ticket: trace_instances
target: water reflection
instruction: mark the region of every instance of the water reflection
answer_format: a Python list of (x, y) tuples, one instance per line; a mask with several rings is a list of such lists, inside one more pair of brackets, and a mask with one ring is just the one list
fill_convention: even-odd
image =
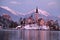
[(60, 38), (60, 33), (59, 35), (60, 32), (58, 31), (48, 31), (44, 30), (46, 31), (42, 30), (32, 30), (34, 29), (27, 30), (23, 29), (25, 30), (0, 30), (0, 40), (60, 40), (59, 36)]

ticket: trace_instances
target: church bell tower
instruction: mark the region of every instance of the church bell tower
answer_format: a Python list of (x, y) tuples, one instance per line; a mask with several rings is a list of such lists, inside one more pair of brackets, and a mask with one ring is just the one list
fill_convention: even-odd
[(38, 11), (38, 7), (36, 7), (35, 15), (35, 19), (37, 23), (38, 21), (38, 15), (39, 15)]

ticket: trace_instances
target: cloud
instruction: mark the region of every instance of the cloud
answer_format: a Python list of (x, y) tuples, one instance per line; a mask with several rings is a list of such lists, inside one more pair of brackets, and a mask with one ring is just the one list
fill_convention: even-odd
[(2, 8), (7, 10), (11, 12), (12, 14), (17, 15), (17, 13), (12, 10), (12, 9), (6, 6), (0, 6)]
[(57, 4), (57, 2), (52, 2), (48, 3), (48, 6), (52, 6)]
[(26, 15), (26, 14), (19, 12), (15, 11), (10, 8), (6, 6), (0, 6), (2, 8), (7, 10), (13, 14), (17, 16), (22, 15), (22, 16)]
[(40, 14), (47, 16), (51, 15), (46, 11), (38, 9)]
[(60, 18), (60, 16), (57, 17)]
[(56, 9), (60, 8), (59, 5), (59, 3), (57, 2), (49, 2), (46, 7), (49, 9)]
[(15, 12), (19, 14), (17, 15), (22, 15), (23, 16), (28, 15), (26, 13), (22, 13), (17, 11)]
[[(47, 12), (43, 10), (39, 9), (38, 10), (39, 14), (41, 14), (45, 16), (49, 16), (50, 14)], [(32, 10), (25, 15), (30, 14), (37, 11), (36, 10), (36, 9), (34, 9)]]
[(15, 5), (20, 5), (21, 3), (16, 1), (12, 1), (8, 3)]
[[(26, 13), (22, 13), (17, 11), (15, 11), (10, 8), (6, 6), (0, 6), (0, 7), (5, 9), (9, 11), (13, 14), (18, 16), (19, 15), (26, 16), (24, 15), (35, 13), (36, 11), (36, 9), (34, 9)], [(50, 14), (47, 12), (43, 10), (39, 9), (38, 10), (39, 14), (41, 14), (45, 16), (49, 16)]]

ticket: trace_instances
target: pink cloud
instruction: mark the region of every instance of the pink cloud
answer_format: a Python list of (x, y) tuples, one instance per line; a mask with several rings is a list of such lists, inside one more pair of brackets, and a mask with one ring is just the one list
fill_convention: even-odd
[(51, 15), (46, 11), (38, 9), (40, 14), (47, 16)]
[(60, 18), (60, 16), (57, 17)]
[(22, 13), (17, 11), (15, 12), (19, 14), (17, 15), (21, 15), (25, 16), (26, 14), (27, 13)]
[(49, 2), (47, 6), (47, 7), (52, 8), (57, 8), (58, 7), (58, 3), (56, 2)]
[[(41, 14), (45, 16), (49, 16), (50, 14), (46, 11), (39, 9), (38, 10), (39, 14)], [(30, 14), (37, 11), (36, 10), (36, 9), (34, 9), (29, 12), (26, 14)]]
[[(22, 13), (17, 11), (14, 11), (10, 8), (6, 6), (0, 6), (0, 7), (5, 9), (9, 11), (13, 14), (18, 16), (19, 15), (25, 15), (30, 14), (37, 11), (35, 10), (37, 9), (34, 9), (26, 13)], [(38, 10), (39, 14), (41, 14), (45, 16), (49, 16), (50, 14), (46, 11), (39, 9)]]
[(57, 2), (52, 2), (48, 3), (48, 6), (52, 6), (57, 4)]
[(2, 8), (7, 10), (13, 14), (17, 16), (20, 15), (26, 15), (26, 14), (15, 11), (10, 8), (6, 6), (0, 6)]
[(15, 5), (20, 5), (21, 3), (16, 1), (12, 1), (8, 3)]
[(7, 10), (11, 12), (12, 14), (17, 15), (17, 13), (10, 8), (6, 6), (0, 6), (2, 8)]

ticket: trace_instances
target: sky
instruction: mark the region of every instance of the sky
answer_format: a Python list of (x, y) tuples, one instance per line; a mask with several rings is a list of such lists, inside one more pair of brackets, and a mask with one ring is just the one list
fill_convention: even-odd
[(60, 0), (0, 0), (0, 6), (4, 6), (5, 8), (5, 6), (16, 12), (18, 12), (22, 14), (23, 13), (24, 14), (36, 8), (37, 7), (42, 10), (46, 11), (50, 14), (54, 16), (60, 17)]

